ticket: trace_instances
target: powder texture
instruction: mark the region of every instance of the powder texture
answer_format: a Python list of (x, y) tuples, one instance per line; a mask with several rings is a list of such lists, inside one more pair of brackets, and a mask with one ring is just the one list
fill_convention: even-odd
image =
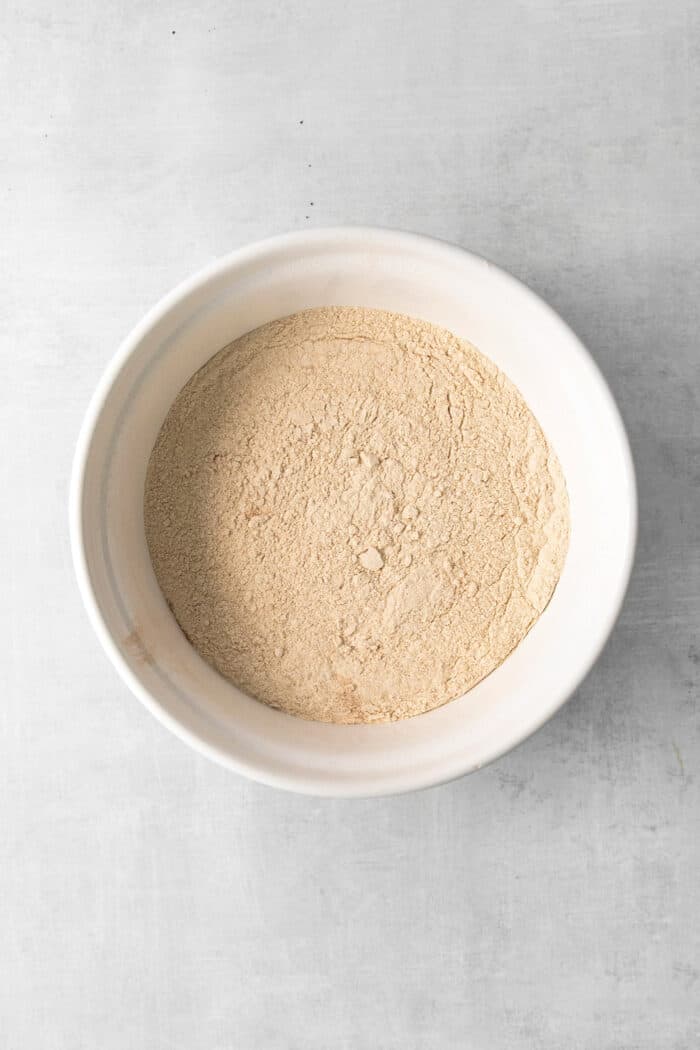
[(463, 694), (501, 663), (528, 632), (549, 601), (560, 574), (568, 545), (568, 501), (561, 469), (540, 428), (518, 391), (495, 365), (466, 342), (426, 322), (375, 310), (339, 307), (310, 310), (264, 325), (217, 353), (183, 388), (163, 424), (149, 462), (145, 494), (146, 535), (158, 582), (183, 631), (205, 659), (252, 697), (306, 719), (343, 723), (390, 721), (420, 714)]

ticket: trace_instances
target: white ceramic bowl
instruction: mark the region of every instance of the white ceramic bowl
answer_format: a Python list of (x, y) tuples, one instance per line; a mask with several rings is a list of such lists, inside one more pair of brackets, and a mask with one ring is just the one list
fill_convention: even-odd
[[(282, 788), (319, 795), (364, 796), (400, 792), (436, 784), (477, 769), (519, 743), (547, 720), (575, 689), (595, 661), (617, 617), (631, 570), (636, 536), (636, 498), (633, 464), (621, 419), (601, 374), (576, 337), (555, 313), (520, 282), (479, 257), (425, 237), (380, 229), (340, 228), (285, 235), (236, 251), (178, 287), (150, 312), (125, 341), (96, 391), (81, 433), (75, 458), (71, 502), (71, 534), (77, 578), (94, 628), (121, 677), (152, 712), (187, 743), (239, 773)], [(563, 574), (546, 612), (505, 663), (463, 697), (425, 715), (394, 724), (344, 726), (306, 722), (271, 709), (245, 696), (204, 662), (181, 633), (158, 588), (147, 552), (142, 515), (145, 469), (156, 435), (175, 396), (193, 373), (227, 342), (266, 322), (305, 308), (326, 305), (360, 305), (405, 313), (441, 325), (470, 341), (495, 361), (518, 386), (557, 452), (568, 483), (572, 524), (570, 546)]]

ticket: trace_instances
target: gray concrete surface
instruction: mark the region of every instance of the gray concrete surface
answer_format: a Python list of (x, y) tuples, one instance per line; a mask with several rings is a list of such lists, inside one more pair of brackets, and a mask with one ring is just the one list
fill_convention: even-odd
[[(9, 1050), (222, 1050), (228, 1048), (377, 1050), (562, 1050), (684, 1050), (700, 1045), (699, 801), (700, 417), (698, 412), (700, 213), (700, 9), (694, 0), (537, 0), (294, 2), (30, 2), (5, 4), (0, 35), (0, 318), (1, 360), (0, 552), (2, 557), (0, 751), (0, 1046)], [(642, 501), (639, 555), (628, 602), (604, 657), (568, 706), (532, 740), (481, 774), (420, 795), (354, 804), (292, 797), (244, 782), (192, 754), (156, 723), (118, 681), (92, 636), (74, 587), (66, 531), (66, 494), (73, 444), (88, 397), (118, 342), (147, 307), (177, 281), (236, 245), (286, 229), (345, 222), (375, 223), (427, 232), (463, 244), (512, 270), (550, 300), (587, 342), (618, 397), (635, 449)]]

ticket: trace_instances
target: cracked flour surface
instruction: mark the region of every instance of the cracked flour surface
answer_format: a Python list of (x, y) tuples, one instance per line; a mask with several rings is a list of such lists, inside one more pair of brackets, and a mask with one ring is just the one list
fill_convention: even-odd
[(515, 387), (494, 364), (466, 342), (426, 322), (376, 310), (342, 307), (313, 309), (267, 324), (220, 351), (185, 385), (164, 422), (149, 462), (145, 494), (146, 535), (157, 580), (181, 627), (203, 658), (255, 699), (307, 719), (343, 723), (390, 721), (423, 713), (464, 693), (500, 664), (528, 632), (549, 601), (563, 567), (569, 536), (568, 498), (561, 469), (538, 424)]

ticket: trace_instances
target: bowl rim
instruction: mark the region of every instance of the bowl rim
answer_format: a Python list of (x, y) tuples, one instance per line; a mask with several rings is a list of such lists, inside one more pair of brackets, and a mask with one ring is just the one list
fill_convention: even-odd
[[(399, 794), (443, 784), (478, 770), (503, 756), (538, 731), (575, 692), (597, 661), (619, 616), (634, 564), (638, 526), (638, 498), (634, 464), (628, 436), (617, 403), (597, 363), (572, 329), (548, 303), (515, 276), (482, 256), (434, 236), (382, 227), (346, 225), (293, 231), (269, 237), (238, 248), (218, 258), (181, 282), (156, 302), (126, 336), (104, 370), (90, 400), (78, 436), (72, 467), (69, 494), (69, 528), (72, 557), (78, 587), (90, 622), (108, 658), (130, 690), (159, 721), (195, 751), (247, 778), (291, 792), (329, 797), (372, 797)], [(201, 738), (169, 713), (133, 672), (103, 618), (88, 566), (82, 511), (85, 476), (95, 430), (115, 380), (141, 341), (180, 301), (232, 268), (264, 257), (271, 252), (305, 248), (331, 241), (369, 245), (375, 243), (432, 253), (457, 261), (467, 259), (496, 273), (505, 286), (509, 284), (523, 293), (559, 327), (603, 398), (614, 430), (623, 468), (628, 500), (623, 563), (605, 621), (599, 624), (597, 640), (586, 663), (575, 670), (566, 686), (558, 690), (525, 731), (508, 734), (477, 763), (467, 757), (458, 769), (418, 771), (397, 784), (389, 773), (387, 784), (379, 786), (333, 782), (332, 776), (308, 778), (293, 774), (279, 774), (258, 763), (250, 763)]]

